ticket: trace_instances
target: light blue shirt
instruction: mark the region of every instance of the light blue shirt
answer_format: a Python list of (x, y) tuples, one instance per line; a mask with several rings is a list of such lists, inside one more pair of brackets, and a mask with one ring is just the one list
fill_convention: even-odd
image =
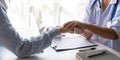
[(60, 34), (57, 28), (53, 28), (53, 29), (47, 32), (42, 32), (39, 36), (33, 37), (29, 38), (31, 39), (26, 39), (20, 36), (14, 28), (10, 22), (7, 16), (6, 10), (2, 4), (0, 2), (0, 44), (15, 54), (16, 56), (21, 57), (27, 57), (44, 50), (46, 48), (51, 45), (51, 42), (52, 40), (55, 36)]
[(112, 48), (120, 52), (120, 0), (119, 0), (117, 8), (115, 15), (111, 21), (110, 18), (111, 18), (114, 6), (115, 3), (116, 5), (117, 0), (111, 0), (110, 3), (104, 12), (103, 12), (101, 7), (100, 9), (102, 2), (102, 0), (100, 0), (100, 4), (98, 0), (97, 1), (94, 6), (93, 3), (93, 2), (97, 0), (90, 0), (90, 4), (88, 6), (86, 10), (86, 14), (85, 21), (91, 24), (95, 24), (95, 25), (103, 27), (115, 29), (113, 30), (118, 34), (119, 38), (116, 40), (110, 40), (103, 38), (99, 37), (95, 35), (92, 36), (92, 39), (94, 39), (102, 43), (107, 46)]

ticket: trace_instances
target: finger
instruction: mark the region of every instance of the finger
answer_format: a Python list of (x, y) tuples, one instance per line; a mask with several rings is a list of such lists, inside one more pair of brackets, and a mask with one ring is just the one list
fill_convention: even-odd
[(80, 29), (79, 28), (78, 34), (80, 34), (84, 32)]
[(63, 27), (65, 27), (70, 24), (74, 22), (72, 21), (68, 21), (70, 22), (64, 23)]
[(74, 28), (74, 33), (77, 33), (78, 35), (79, 32), (77, 28)]
[(67, 22), (63, 24), (63, 27), (65, 27), (71, 22)]
[(73, 28), (71, 27), (75, 24), (72, 22), (68, 24), (64, 27), (69, 28)]
[(83, 31), (82, 32), (81, 28), (74, 28), (74, 32), (77, 34), (81, 34)]
[(73, 25), (72, 23), (70, 27), (77, 27), (78, 29), (79, 25), (77, 23), (73, 23)]
[(79, 25), (80, 22), (76, 21), (71, 21), (69, 22), (64, 24), (64, 27), (70, 28), (70, 27), (74, 28), (72, 27), (79, 27), (80, 23)]

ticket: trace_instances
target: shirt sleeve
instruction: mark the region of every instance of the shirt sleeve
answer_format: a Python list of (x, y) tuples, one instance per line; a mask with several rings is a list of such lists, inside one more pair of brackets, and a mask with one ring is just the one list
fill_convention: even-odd
[(119, 10), (120, 5), (119, 3), (118, 8), (114, 17), (112, 21), (111, 20), (111, 24), (110, 28), (114, 29), (114, 31), (118, 34), (119, 40), (120, 38), (120, 8)]
[(35, 37), (31, 37), (30, 39), (26, 39), (22, 37), (20, 37), (20, 35), (16, 32), (14, 28), (10, 22), (7, 16), (6, 9), (4, 9), (4, 6), (3, 8), (1, 4), (0, 6), (0, 44), (5, 47), (16, 55), (16, 56), (21, 57), (26, 57), (31, 56), (31, 55), (39, 52), (42, 51), (49, 46), (50, 46), (52, 40), (55, 36), (60, 34), (57, 28), (54, 28), (51, 30), (50, 31), (41, 33), (40, 35)]

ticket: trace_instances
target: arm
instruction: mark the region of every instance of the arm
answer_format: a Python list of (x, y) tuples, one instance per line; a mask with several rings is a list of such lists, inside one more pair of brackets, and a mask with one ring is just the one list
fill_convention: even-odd
[[(67, 31), (62, 28), (59, 29), (55, 28), (47, 32), (44, 32), (40, 34), (41, 35), (34, 37), (29, 38), (31, 39), (26, 39), (19, 36), (19, 35), (15, 30), (9, 21), (8, 17), (7, 16), (6, 9), (4, 9), (4, 6), (3, 8), (1, 4), (0, 6), (0, 44), (1, 44), (16, 55), (16, 56), (21, 57), (27, 57), (33, 54), (38, 53), (41, 51), (42, 51), (49, 46), (50, 46), (52, 40), (55, 36), (60, 34), (61, 33), (65, 33), (63, 32)], [(60, 29), (60, 33), (59, 31)]]
[(115, 40), (118, 39), (118, 35), (117, 34), (114, 30), (110, 28), (106, 28), (97, 26), (90, 24), (83, 23), (83, 24), (82, 28), (83, 26), (86, 30), (87, 29), (92, 32), (92, 33), (104, 38)]
[[(114, 30), (110, 28), (106, 28), (97, 26), (92, 24), (83, 23), (76, 21), (71, 21), (67, 23), (63, 26), (69, 28), (73, 27), (77, 27), (76, 26), (80, 28), (87, 29), (89, 31), (91, 32), (89, 33), (92, 33), (104, 38), (116, 40), (114, 39), (118, 39), (118, 36)], [(85, 31), (84, 33), (86, 33)]]
[(31, 37), (30, 39), (26, 39), (19, 36), (19, 34), (18, 34), (10, 23), (8, 18), (6, 14), (7, 14), (5, 9), (2, 7), (0, 7), (0, 44), (1, 44), (12, 52), (19, 57), (26, 57), (39, 52), (46, 48), (47, 47), (51, 44), (52, 38), (59, 34), (59, 31), (56, 29), (54, 29), (48, 32), (45, 32), (36, 37)]

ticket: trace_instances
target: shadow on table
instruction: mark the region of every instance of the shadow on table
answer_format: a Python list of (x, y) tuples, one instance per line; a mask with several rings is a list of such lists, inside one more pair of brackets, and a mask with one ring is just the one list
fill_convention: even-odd
[(33, 57), (22, 58), (18, 58), (15, 60), (44, 60), (42, 58), (35, 56), (31, 56)]

